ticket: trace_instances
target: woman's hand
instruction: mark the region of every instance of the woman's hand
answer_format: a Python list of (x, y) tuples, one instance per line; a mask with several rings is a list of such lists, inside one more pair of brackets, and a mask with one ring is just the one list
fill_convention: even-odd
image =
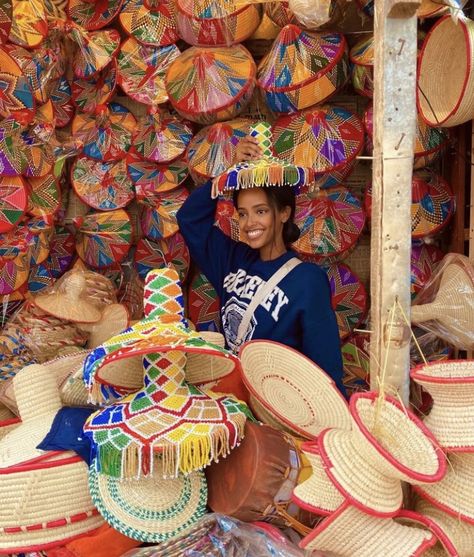
[(258, 143), (257, 139), (252, 136), (248, 135), (239, 141), (236, 147), (234, 156), (233, 163), (234, 164), (244, 161), (255, 160), (261, 158), (263, 154), (262, 150)]

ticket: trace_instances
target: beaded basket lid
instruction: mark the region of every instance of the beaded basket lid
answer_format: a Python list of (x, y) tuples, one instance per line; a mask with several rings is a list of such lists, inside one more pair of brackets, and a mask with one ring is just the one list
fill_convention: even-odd
[(52, 172), (40, 177), (31, 177), (25, 180), (29, 186), (29, 194), (27, 210), (30, 215), (37, 217), (52, 217), (59, 211), (61, 204), (61, 190), (57, 179)]
[(31, 122), (35, 113), (35, 102), (32, 89), (27, 78), (22, 71), (18, 64), (5, 48), (0, 48), (0, 116), (4, 118), (12, 117), (21, 124), (25, 125)]
[(148, 114), (139, 120), (136, 130), (133, 136), (133, 143), (135, 152), (145, 160), (161, 163), (169, 162), (183, 155), (192, 137), (192, 130), (190, 126), (178, 118), (157, 112)]
[(362, 122), (355, 114), (344, 108), (326, 105), (315, 109), (310, 109), (301, 113), (280, 116), (274, 123), (272, 129), (274, 136), (273, 148), (276, 155), (291, 163), (312, 168), (315, 174), (316, 184), (322, 187), (328, 187), (342, 182), (352, 170), (356, 161), (356, 157), (362, 150), (364, 146), (364, 131)]
[(78, 197), (85, 203), (94, 209), (104, 211), (108, 211), (126, 207), (132, 200), (135, 195), (134, 186), (127, 173), (127, 165), (125, 159), (111, 162), (95, 161), (83, 156), (75, 160), (71, 169), (71, 183)]
[(180, 54), (179, 48), (175, 44), (159, 47), (148, 46), (141, 43), (132, 37), (122, 43), (118, 56), (118, 83), (128, 96), (134, 100), (152, 106), (166, 102), (168, 98), (164, 80), (167, 71), (172, 62), (177, 59)]
[(20, 46), (31, 48), (38, 46), (46, 37), (48, 33), (48, 25), (45, 8), (43, 0), (16, 0), (12, 2), (13, 8), (11, 28), (8, 38), (9, 41)]
[(90, 158), (107, 162), (122, 159), (132, 144), (132, 135), (136, 126), (136, 119), (128, 109), (118, 103), (111, 103), (106, 107), (101, 105), (99, 112), (95, 114), (76, 114), (72, 123), (72, 134), (83, 143), (83, 154)]
[(68, 0), (67, 9), (67, 14), (71, 20), (86, 30), (92, 31), (100, 29), (111, 23), (114, 18), (120, 11), (124, 0)]
[(181, 54), (169, 67), (165, 79), (165, 83), (170, 102), (176, 111), (184, 117), (192, 121), (205, 125), (234, 118), (241, 112), (250, 101), (255, 85), (256, 66), (250, 53), (241, 44), (231, 47), (223, 47), (205, 48), (191, 47)]
[(154, 206), (145, 206), (141, 218), (142, 231), (146, 238), (155, 241), (162, 239), (168, 238), (177, 232), (179, 228), (175, 215), (189, 195), (185, 188), (180, 188), (155, 198)]
[(148, 272), (154, 269), (166, 267), (172, 267), (178, 272), (179, 278), (182, 283), (186, 280), (188, 274), (190, 263), (190, 255), (186, 244), (181, 234), (178, 232), (172, 236), (155, 242), (147, 239), (142, 239), (137, 243), (134, 255), (134, 263), (141, 279), (145, 279)]
[(235, 0), (177, 0), (177, 23), (180, 36), (189, 44), (196, 46), (229, 46), (243, 42), (253, 34), (260, 24), (262, 11), (260, 5), (252, 2), (240, 3)]
[(67, 126), (74, 116), (75, 108), (72, 98), (72, 91), (69, 82), (64, 75), (53, 81), (50, 92), (50, 96), (53, 106), (56, 128), (61, 128)]
[(4, 233), (15, 228), (25, 213), (28, 205), (28, 195), (27, 186), (23, 178), (19, 176), (0, 176), (0, 233)]
[(137, 156), (133, 149), (127, 153), (127, 172), (134, 185), (136, 194), (137, 202), (153, 206), (155, 197), (177, 188), (186, 180), (188, 173), (188, 167), (185, 161), (179, 159), (171, 162), (162, 164), (144, 160)]
[[(454, 213), (455, 209), (455, 199), (450, 186), (441, 176), (430, 171), (418, 171), (413, 174), (412, 183), (411, 228), (413, 240), (435, 235), (446, 227)], [(367, 213), (370, 217), (372, 200), (371, 186), (369, 185), (366, 190), (364, 202)]]
[(6, 43), (8, 39), (11, 28), (13, 11), (12, 2), (9, 0), (5, 0), (0, 3), (0, 45)]
[(76, 250), (80, 258), (89, 266), (93, 268), (106, 268), (122, 261), (127, 255), (132, 242), (132, 231), (130, 218), (124, 209), (118, 209), (113, 211), (89, 214), (82, 218), (77, 218)]
[(201, 130), (193, 137), (187, 149), (186, 158), (191, 175), (196, 183), (202, 183), (223, 173), (232, 163), (238, 142), (249, 133), (253, 120), (240, 118), (221, 123), (216, 123)]
[(287, 25), (280, 32), (267, 55), (263, 58), (258, 67), (257, 82), (260, 88), (264, 91), (267, 102), (272, 110), (279, 112), (293, 112), (326, 101), (344, 85), (348, 78), (348, 69), (347, 46), (344, 36), (339, 33), (318, 33), (305, 31), (295, 25)]
[(177, 30), (176, 15), (176, 6), (174, 1), (170, 0), (128, 0), (122, 9), (118, 20), (125, 31), (142, 44), (154, 46), (164, 46), (174, 44), (179, 38)]
[(72, 82), (72, 97), (75, 105), (80, 111), (90, 113), (95, 112), (98, 106), (107, 104), (112, 97), (115, 91), (117, 80), (117, 61), (113, 59), (110, 64), (97, 74), (91, 78), (85, 79), (74, 78)]
[(300, 237), (292, 246), (299, 252), (313, 257), (315, 261), (323, 262), (327, 258), (336, 256), (350, 249), (356, 242), (362, 232), (365, 222), (365, 212), (359, 200), (344, 187), (336, 187), (313, 194), (307, 193), (299, 195), (296, 200), (295, 222), (300, 229), (301, 233)]
[(425, 243), (420, 241), (416, 241), (412, 243), (411, 256), (411, 295), (412, 300), (423, 287), (430, 278), (437, 265), (443, 258), (445, 254), (440, 249), (434, 245)]

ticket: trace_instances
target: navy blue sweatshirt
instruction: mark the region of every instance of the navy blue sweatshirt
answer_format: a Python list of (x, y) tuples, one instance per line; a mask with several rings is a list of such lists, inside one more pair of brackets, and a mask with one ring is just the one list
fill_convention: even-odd
[[(257, 307), (244, 340), (257, 339), (273, 340), (294, 348), (315, 362), (332, 377), (340, 391), (346, 393), (342, 382), (343, 370), (339, 334), (335, 314), (332, 308), (329, 283), (325, 272), (315, 264), (303, 262), (291, 271), (274, 289), (264, 302)], [(296, 255), (292, 250), (273, 260), (266, 261), (260, 260), (259, 251), (251, 248), (246, 243), (233, 241), (214, 225), (217, 200), (211, 199), (211, 183), (209, 182), (190, 195), (177, 214), (178, 224), (193, 258), (215, 289), (221, 300), (221, 315), (227, 346), (234, 349), (238, 328), (243, 314), (253, 295), (261, 283), (268, 280), (285, 262)]]

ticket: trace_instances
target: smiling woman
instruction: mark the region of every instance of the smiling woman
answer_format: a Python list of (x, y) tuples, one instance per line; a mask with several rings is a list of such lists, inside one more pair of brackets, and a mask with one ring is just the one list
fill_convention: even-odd
[[(233, 190), (233, 200), (238, 213), (241, 242), (233, 241), (214, 225), (217, 200), (211, 197), (212, 183), (208, 183), (194, 191), (185, 202), (177, 214), (178, 223), (193, 258), (216, 290), (221, 302), (221, 315), (223, 331), (228, 347), (236, 352), (242, 343), (251, 339), (273, 340), (294, 348), (311, 359), (332, 377), (339, 389), (345, 393), (342, 381), (342, 363), (339, 334), (335, 314), (331, 305), (331, 296), (327, 275), (317, 265), (299, 261), (290, 245), (299, 238), (299, 230), (293, 221), (295, 210), (295, 187), (289, 185), (271, 186), (266, 183), (241, 189), (238, 184)], [(252, 163), (247, 165), (241, 161), (264, 161), (258, 141), (254, 137), (248, 136), (237, 145), (234, 169), (239, 170), (239, 162), (247, 172)], [(278, 164), (273, 157), (271, 165)]]

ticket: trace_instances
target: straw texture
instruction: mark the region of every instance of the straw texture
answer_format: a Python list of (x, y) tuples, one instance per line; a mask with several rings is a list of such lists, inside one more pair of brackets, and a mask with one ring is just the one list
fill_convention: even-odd
[(423, 554), (424, 550), (436, 543), (436, 537), (428, 530), (417, 527), (406, 526), (398, 523), (391, 519), (376, 518), (361, 512), (353, 507), (343, 505), (334, 513), (313, 530), (299, 545), (307, 550), (314, 550), (327, 551), (335, 554), (339, 557), (373, 557), (381, 555), (385, 557), (415, 557)]
[(239, 353), (243, 374), (243, 380), (253, 397), (270, 412), (275, 420), (294, 433), (310, 439), (315, 437), (326, 427), (338, 427), (342, 429), (350, 429), (351, 421), (347, 404), (330, 377), (313, 362), (298, 352), (281, 344), (272, 341), (257, 340), (244, 343)]
[(420, 114), (429, 125), (443, 127), (450, 127), (462, 124), (474, 118), (474, 72), (472, 67), (474, 50), (474, 22), (470, 19), (454, 21), (449, 15), (441, 18), (431, 29), (425, 40), (419, 57), (417, 101)]
[(104, 307), (100, 320), (92, 324), (80, 327), (88, 333), (87, 347), (92, 349), (97, 347), (110, 338), (121, 332), (129, 326), (129, 314), (124, 304), (111, 304)]
[(433, 400), (433, 405), (429, 414), (424, 418), (424, 423), (432, 432), (442, 447), (450, 452), (459, 451), (474, 452), (474, 361), (464, 360), (448, 361), (419, 366), (410, 372), (413, 380), (424, 388), (431, 396)]
[(188, 528), (206, 512), (207, 488), (204, 473), (196, 472), (173, 479), (161, 479), (159, 474), (153, 477), (121, 481), (97, 472), (93, 463), (89, 472), (89, 485), (92, 498), (99, 511), (110, 525), (123, 534), (137, 540), (150, 543), (162, 542), (175, 536)]

